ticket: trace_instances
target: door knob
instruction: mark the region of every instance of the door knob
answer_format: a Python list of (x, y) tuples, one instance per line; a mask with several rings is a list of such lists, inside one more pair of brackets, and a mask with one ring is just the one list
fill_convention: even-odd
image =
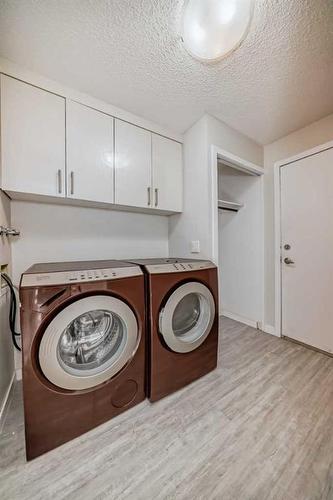
[(291, 259), (287, 257), (285, 258), (284, 259), (284, 263), (288, 265), (293, 264), (294, 264), (294, 261)]

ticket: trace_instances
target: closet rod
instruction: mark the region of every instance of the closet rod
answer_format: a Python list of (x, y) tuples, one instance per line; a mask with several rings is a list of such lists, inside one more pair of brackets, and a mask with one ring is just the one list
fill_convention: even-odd
[(223, 210), (227, 210), (235, 212), (239, 211), (244, 205), (236, 202), (233, 202), (225, 200), (218, 200), (218, 208)]
[(219, 210), (221, 210), (233, 212), (237, 213), (238, 211), (237, 209), (227, 208), (222, 207), (218, 207)]

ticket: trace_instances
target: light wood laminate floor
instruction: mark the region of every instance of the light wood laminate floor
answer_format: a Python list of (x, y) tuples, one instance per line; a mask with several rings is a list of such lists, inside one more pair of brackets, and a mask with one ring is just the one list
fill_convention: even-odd
[(173, 499), (300, 500), (333, 499), (333, 359), (290, 342), (273, 337), (228, 319), (222, 319), (219, 362), (217, 370), (177, 393), (151, 405), (147, 401), (83, 436), (29, 463), (25, 463), (24, 450), (24, 434), (20, 384), (17, 387), (0, 440), (0, 499), (22, 499), (118, 499)]

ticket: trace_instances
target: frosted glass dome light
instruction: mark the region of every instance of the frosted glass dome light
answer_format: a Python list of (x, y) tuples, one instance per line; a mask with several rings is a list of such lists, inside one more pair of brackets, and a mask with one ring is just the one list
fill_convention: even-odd
[(184, 11), (183, 22), (183, 34), (182, 38), (186, 49), (193, 57), (202, 61), (213, 62), (219, 60), (238, 47), (247, 34), (252, 17), (254, 0), (187, 0)]

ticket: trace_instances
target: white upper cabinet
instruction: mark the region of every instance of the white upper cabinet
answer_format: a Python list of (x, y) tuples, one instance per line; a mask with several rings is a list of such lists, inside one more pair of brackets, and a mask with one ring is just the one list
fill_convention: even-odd
[(116, 119), (115, 124), (115, 203), (121, 205), (148, 208), (173, 212), (180, 212), (182, 208), (183, 186), (182, 151), (181, 144), (122, 121)]
[(4, 190), (26, 193), (61, 197), (65, 197), (65, 99), (56, 95), (10, 77), (1, 75), (1, 152), (2, 174), (1, 184)]
[(152, 154), (154, 207), (161, 210), (180, 212), (182, 211), (183, 193), (183, 179), (182, 156), (182, 146), (178, 143), (155, 134), (152, 134)]
[(114, 165), (113, 142), (113, 118), (103, 113), (69, 100), (66, 107), (67, 137), (67, 196), (71, 198), (99, 202), (114, 203)]
[(106, 113), (8, 76), (0, 74), (1, 162), (1, 188), (17, 199), (37, 199), (41, 196), (65, 198), (69, 200), (79, 200), (96, 204), (114, 204), (120, 207), (131, 207), (137, 210), (166, 213), (182, 212), (183, 186), (182, 147), (179, 143), (156, 134), (148, 130), (113, 117)]
[(151, 159), (151, 133), (143, 129), (120, 120), (115, 120), (115, 203), (119, 205), (123, 205), (148, 208), (152, 206), (153, 201), (152, 194)]

